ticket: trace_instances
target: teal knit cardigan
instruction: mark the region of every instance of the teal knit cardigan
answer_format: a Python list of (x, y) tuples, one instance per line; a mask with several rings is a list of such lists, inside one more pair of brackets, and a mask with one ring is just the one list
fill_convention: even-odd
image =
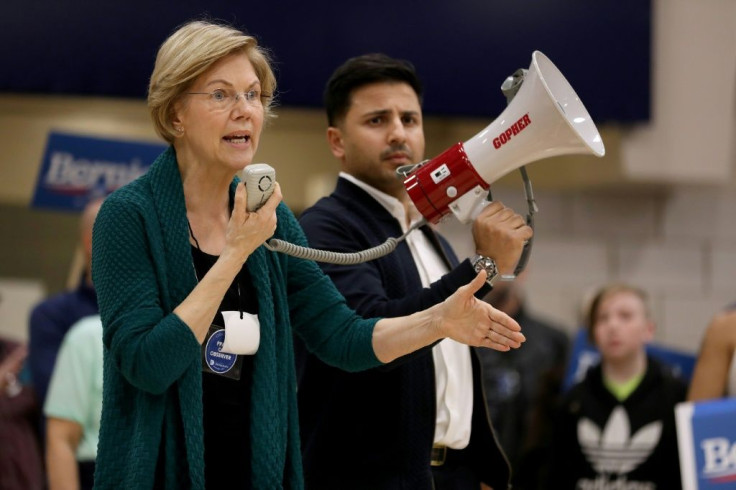
[[(191, 255), (182, 182), (173, 147), (159, 157), (145, 175), (110, 195), (101, 207), (94, 227), (92, 270), (103, 324), (104, 356), (103, 407), (94, 488), (152, 489), (157, 468), (163, 473), (167, 489), (204, 489), (201, 346), (188, 327), (171, 311), (184, 300), (197, 283)], [(260, 345), (254, 359), (251, 416), (251, 435), (253, 484), (256, 489), (303, 488), (292, 340), (292, 327), (305, 341), (306, 345), (326, 362), (347, 370), (366, 369), (380, 364), (372, 350), (372, 332), (376, 319), (364, 320), (349, 309), (335, 287), (315, 263), (268, 251), (262, 245), (246, 260), (257, 294), (261, 332)], [(293, 214), (282, 202), (277, 209), (278, 225), (275, 237), (305, 246), (306, 240)], [(231, 197), (238, 182), (235, 178), (230, 188)]]

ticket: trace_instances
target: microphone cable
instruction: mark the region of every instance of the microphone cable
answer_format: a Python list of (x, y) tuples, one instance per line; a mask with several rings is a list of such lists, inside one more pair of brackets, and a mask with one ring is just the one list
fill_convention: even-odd
[(337, 252), (310, 248), (297, 245), (278, 239), (272, 239), (263, 244), (268, 250), (283, 253), (295, 257), (324, 263), (328, 263), (340, 265), (352, 265), (367, 262), (387, 255), (395, 250), (396, 246), (408, 236), (408, 234), (427, 223), (426, 219), (423, 218), (412, 226), (401, 236), (397, 238), (393, 237), (388, 238), (384, 243), (366, 250), (355, 252)]

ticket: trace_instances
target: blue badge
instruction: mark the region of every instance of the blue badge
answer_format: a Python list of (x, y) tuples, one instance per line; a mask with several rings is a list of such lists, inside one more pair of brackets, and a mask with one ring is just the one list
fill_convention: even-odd
[(225, 329), (220, 329), (212, 334), (207, 341), (205, 348), (205, 358), (207, 366), (215, 373), (222, 374), (227, 372), (232, 369), (238, 359), (238, 355), (221, 352), (225, 336)]

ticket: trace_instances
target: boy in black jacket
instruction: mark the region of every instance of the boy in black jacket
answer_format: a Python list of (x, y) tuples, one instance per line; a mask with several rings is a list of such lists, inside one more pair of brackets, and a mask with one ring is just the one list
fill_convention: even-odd
[(685, 399), (687, 386), (683, 380), (674, 377), (669, 370), (646, 354), (645, 346), (653, 337), (654, 325), (649, 316), (646, 293), (636, 288), (617, 284), (603, 288), (593, 299), (587, 319), (590, 337), (600, 351), (602, 363), (589, 370), (584, 380), (574, 386), (564, 399), (558, 415), (553, 446), (553, 456), (548, 488), (563, 489), (669, 490), (681, 488), (674, 410), (675, 404)]

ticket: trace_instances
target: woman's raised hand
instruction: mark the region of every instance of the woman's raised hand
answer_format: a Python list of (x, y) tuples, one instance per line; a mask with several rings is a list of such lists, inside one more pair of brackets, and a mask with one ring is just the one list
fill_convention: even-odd
[(226, 232), (226, 249), (230, 249), (244, 261), (254, 250), (274, 234), (277, 226), (276, 208), (282, 199), (280, 186), (276, 181), (273, 193), (265, 203), (255, 212), (246, 211), (247, 195), (244, 183), (240, 182), (237, 187), (235, 195), (233, 211)]

